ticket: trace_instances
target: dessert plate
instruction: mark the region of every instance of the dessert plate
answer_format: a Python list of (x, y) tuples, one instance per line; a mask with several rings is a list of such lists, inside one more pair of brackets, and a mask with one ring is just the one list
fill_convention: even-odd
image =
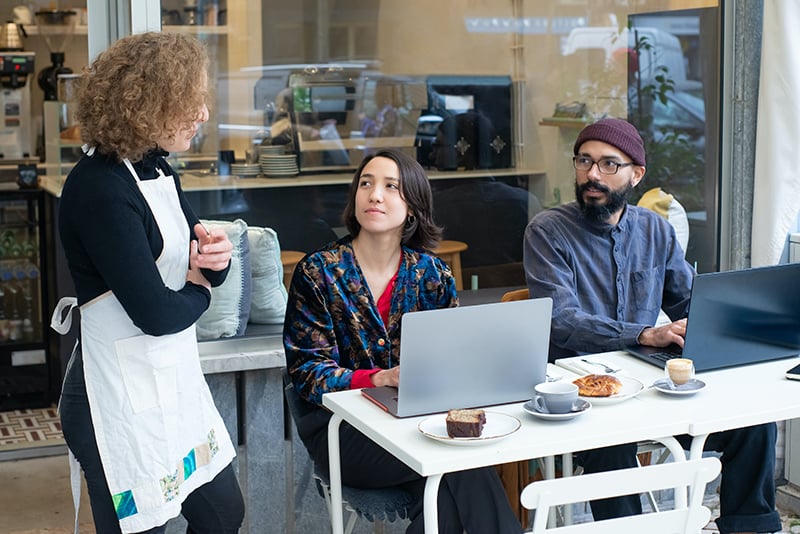
[(658, 380), (653, 383), (653, 387), (660, 392), (668, 395), (683, 396), (692, 395), (700, 391), (706, 387), (705, 382), (697, 379), (692, 379), (682, 385), (671, 388), (667, 382), (666, 377)]
[(589, 401), (594, 405), (599, 405), (612, 404), (624, 401), (634, 397), (644, 389), (643, 383), (637, 379), (629, 376), (615, 375), (622, 384), (621, 390), (616, 394), (606, 397), (588, 397), (580, 396), (579, 398)]
[(446, 413), (438, 414), (429, 417), (420, 422), (418, 426), (419, 431), (427, 437), (440, 442), (452, 445), (468, 446), (488, 444), (502, 439), (515, 432), (521, 427), (521, 422), (516, 417), (498, 412), (486, 411), (486, 422), (481, 436), (473, 438), (452, 438), (447, 435), (446, 426)]
[(537, 410), (533, 401), (528, 401), (523, 405), (523, 409), (527, 412), (539, 418), (547, 420), (569, 420), (589, 411), (592, 406), (591, 402), (581, 398), (577, 400), (578, 405), (576, 410), (567, 413), (553, 414), (540, 412)]

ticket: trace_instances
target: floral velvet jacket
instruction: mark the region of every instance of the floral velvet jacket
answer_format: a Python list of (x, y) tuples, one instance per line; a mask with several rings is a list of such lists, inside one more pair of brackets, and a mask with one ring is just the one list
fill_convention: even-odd
[(298, 264), (290, 286), (283, 334), (288, 371), (300, 396), (313, 404), (320, 405), (323, 393), (349, 389), (353, 370), (380, 368), (387, 369), (399, 364), (401, 319), (405, 312), (458, 306), (455, 280), (449, 268), (439, 257), (404, 247), (391, 302), (388, 326), (384, 323), (354, 255), (349, 235), (308, 255)]

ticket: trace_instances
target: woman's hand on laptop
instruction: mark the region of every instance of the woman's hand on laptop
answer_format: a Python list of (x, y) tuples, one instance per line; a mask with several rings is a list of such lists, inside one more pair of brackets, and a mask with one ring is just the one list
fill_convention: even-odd
[(387, 370), (382, 370), (370, 376), (371, 381), (376, 387), (383, 386), (388, 386), (399, 387), (399, 366), (397, 366)]
[(658, 327), (646, 327), (640, 334), (637, 341), (641, 345), (657, 347), (665, 347), (674, 344), (684, 347), (684, 338), (686, 330), (686, 318)]

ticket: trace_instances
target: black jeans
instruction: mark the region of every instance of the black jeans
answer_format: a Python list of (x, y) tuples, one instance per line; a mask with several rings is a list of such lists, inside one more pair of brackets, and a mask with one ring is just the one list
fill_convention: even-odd
[[(439, 532), (444, 534), (481, 533), (504, 534), (518, 534), (523, 531), (521, 525), (511, 509), (497, 471), (492, 467), (476, 469), (445, 474), (442, 478), (438, 494), (438, 510)], [(385, 450), (348, 424), (343, 422), (340, 427), (340, 442), (342, 481), (344, 485), (366, 489), (399, 486), (409, 491), (415, 503), (409, 512), (411, 522), (406, 534), (422, 534), (424, 530), (423, 503), (425, 479)], [(310, 435), (303, 433), (298, 423), (298, 429), (312, 459), (320, 470), (327, 475), (329, 471), (327, 424), (322, 423), (331, 416), (320, 409), (316, 415), (320, 416), (318, 430)]]
[[(740, 532), (771, 532), (780, 531), (782, 527), (779, 515), (775, 507), (775, 446), (777, 431), (775, 423), (770, 423), (710, 434), (705, 444), (705, 450), (721, 452), (722, 474), (720, 489), (720, 517), (715, 521), (721, 533)], [(636, 443), (578, 452), (578, 460), (587, 474), (636, 466)], [(638, 514), (642, 512), (640, 495), (632, 495), (590, 502), (595, 520)], [(691, 444), (691, 436), (678, 436), (678, 440), (685, 449)]]
[[(84, 381), (80, 349), (74, 355), (66, 376), (60, 403), (61, 424), (66, 443), (80, 464), (85, 476), (95, 526), (97, 533), (112, 534), (121, 532), (118, 520), (97, 448)], [(244, 503), (240, 488), (232, 466), (228, 466), (211, 481), (193, 491), (182, 503), (181, 512), (188, 523), (187, 534), (234, 534), (238, 532), (244, 517)], [(166, 532), (166, 525), (147, 530), (145, 534), (161, 534)]]

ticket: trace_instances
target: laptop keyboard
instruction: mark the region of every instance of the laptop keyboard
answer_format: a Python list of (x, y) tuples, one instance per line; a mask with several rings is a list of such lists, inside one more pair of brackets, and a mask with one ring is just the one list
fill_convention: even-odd
[(661, 352), (655, 352), (650, 354), (651, 357), (662, 362), (666, 362), (669, 360), (682, 357), (681, 353), (663, 351)]

